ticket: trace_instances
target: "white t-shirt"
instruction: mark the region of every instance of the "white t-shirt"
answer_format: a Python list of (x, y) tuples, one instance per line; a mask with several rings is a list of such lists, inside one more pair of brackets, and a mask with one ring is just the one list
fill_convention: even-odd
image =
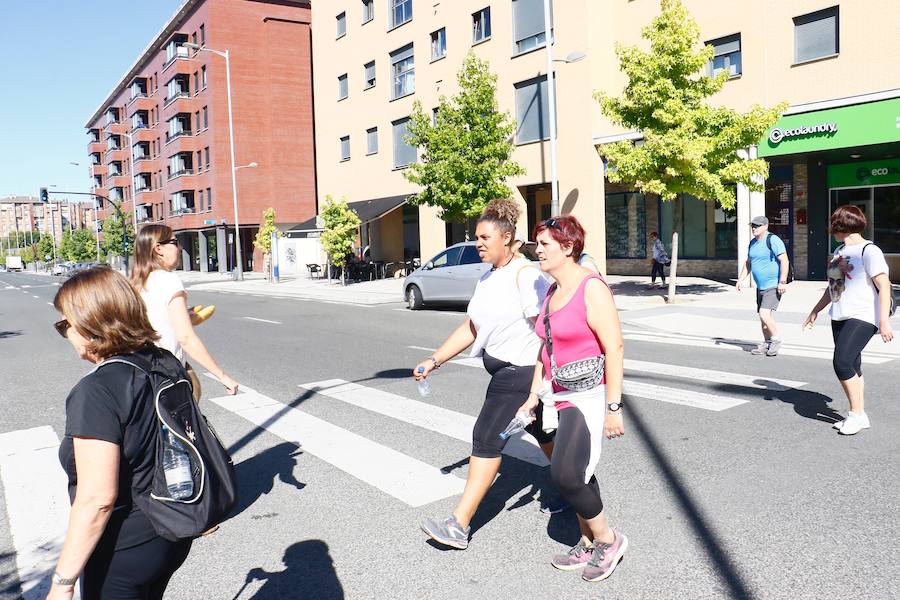
[(479, 357), (485, 352), (496, 359), (520, 366), (535, 364), (542, 341), (535, 335), (532, 321), (538, 314), (549, 287), (539, 268), (535, 267), (528, 259), (521, 257), (513, 260), (504, 267), (486, 272), (476, 285), (475, 292), (468, 306), (467, 313), (477, 333), (470, 356)]
[(176, 294), (184, 291), (184, 287), (179, 277), (175, 273), (160, 269), (151, 272), (140, 295), (145, 303), (150, 323), (160, 336), (157, 345), (172, 352), (184, 365), (185, 362), (183, 350), (179, 343), (168, 313), (169, 303)]
[(827, 271), (829, 290), (832, 302), (829, 314), (832, 320), (858, 319), (872, 324), (878, 327), (880, 322), (880, 302), (877, 288), (872, 279), (881, 273), (888, 274), (889, 270), (882, 250), (866, 240), (862, 243), (839, 247), (835, 252)]

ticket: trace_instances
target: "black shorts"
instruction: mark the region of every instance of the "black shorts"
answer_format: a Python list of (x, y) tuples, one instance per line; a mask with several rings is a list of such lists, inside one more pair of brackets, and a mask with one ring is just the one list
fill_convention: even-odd
[(778, 292), (777, 288), (771, 288), (764, 290), (757, 289), (757, 308), (758, 312), (762, 309), (767, 309), (773, 311), (777, 310), (782, 294)]

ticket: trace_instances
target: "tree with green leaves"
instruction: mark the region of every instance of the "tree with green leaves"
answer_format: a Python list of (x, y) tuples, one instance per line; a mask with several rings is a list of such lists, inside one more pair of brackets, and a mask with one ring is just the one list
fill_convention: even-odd
[(35, 261), (35, 255), (34, 251), (32, 247), (26, 247), (19, 253), (22, 259), (24, 264), (27, 265)]
[(320, 214), (324, 227), (320, 239), (324, 249), (328, 255), (331, 263), (341, 269), (341, 280), (345, 283), (344, 270), (353, 251), (354, 243), (358, 235), (359, 226), (361, 222), (359, 217), (353, 210), (349, 208), (345, 198), (335, 202), (331, 196), (327, 194), (325, 205)]
[(96, 259), (96, 239), (93, 233), (88, 229), (82, 227), (71, 232), (66, 232), (60, 245), (60, 252), (61, 256), (70, 261), (79, 263), (84, 262), (89, 262)]
[[(104, 256), (124, 256), (130, 253), (130, 249), (133, 242), (135, 233), (133, 226), (129, 221), (129, 215), (124, 214), (117, 206), (112, 214), (106, 217), (101, 223), (101, 229), (103, 233), (103, 239), (101, 243), (102, 252)], [(127, 242), (127, 246), (123, 245)]]
[(705, 200), (717, 200), (725, 209), (734, 207), (736, 200), (734, 183), (741, 183), (756, 191), (763, 191), (763, 183), (768, 174), (768, 165), (763, 159), (745, 160), (737, 152), (756, 144), (786, 108), (786, 103), (769, 109), (755, 104), (745, 115), (727, 107), (709, 105), (705, 100), (722, 89), (729, 76), (726, 70), (712, 77), (706, 74), (707, 65), (713, 57), (713, 46), (700, 47), (700, 28), (679, 0), (661, 0), (661, 12), (641, 34), (651, 43), (649, 51), (634, 47), (616, 46), (621, 70), (629, 77), (623, 95), (617, 98), (599, 92), (595, 94), (603, 112), (613, 123), (643, 132), (643, 144), (623, 141), (602, 146), (599, 151), (610, 166), (606, 175), (609, 181), (631, 183), (646, 193), (656, 194), (669, 201), (683, 192)]
[(37, 249), (37, 257), (39, 261), (47, 262), (53, 260), (54, 250), (54, 238), (51, 234), (43, 233), (34, 245)]
[(275, 213), (274, 208), (270, 207), (263, 211), (262, 223), (254, 239), (254, 247), (263, 253), (267, 279), (272, 276), (272, 271), (271, 253), (272, 249), (271, 236), (274, 231), (279, 238), (282, 234), (277, 229), (275, 225)]
[(524, 169), (511, 159), (514, 148), (509, 139), (517, 127), (508, 112), (500, 112), (496, 97), (496, 75), (490, 71), (489, 64), (470, 51), (457, 76), (460, 92), (451, 98), (441, 96), (434, 124), (430, 113), (424, 111), (420, 102), (416, 101), (410, 119), (406, 141), (422, 150), (421, 162), (412, 163), (403, 175), (411, 182), (422, 186), (422, 190), (408, 199), (411, 204), (439, 207), (444, 221), (462, 223), (481, 214), (487, 203), (496, 198), (510, 197), (512, 190), (504, 183), (508, 177), (524, 174)]

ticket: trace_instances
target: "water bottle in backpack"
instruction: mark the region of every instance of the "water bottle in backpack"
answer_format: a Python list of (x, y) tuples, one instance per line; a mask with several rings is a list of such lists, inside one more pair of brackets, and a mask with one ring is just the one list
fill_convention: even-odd
[(191, 465), (190, 456), (179, 439), (166, 427), (162, 426), (161, 430), (164, 437), (163, 468), (169, 496), (173, 499), (179, 500), (190, 498), (193, 494), (194, 487), (191, 472)]

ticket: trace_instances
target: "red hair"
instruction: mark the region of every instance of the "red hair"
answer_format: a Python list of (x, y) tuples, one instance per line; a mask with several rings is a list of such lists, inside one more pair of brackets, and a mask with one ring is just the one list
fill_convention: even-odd
[(535, 240), (543, 231), (548, 231), (553, 239), (562, 246), (572, 246), (572, 259), (577, 261), (584, 250), (585, 230), (575, 216), (565, 215), (545, 220), (539, 223), (534, 229), (533, 236)]

